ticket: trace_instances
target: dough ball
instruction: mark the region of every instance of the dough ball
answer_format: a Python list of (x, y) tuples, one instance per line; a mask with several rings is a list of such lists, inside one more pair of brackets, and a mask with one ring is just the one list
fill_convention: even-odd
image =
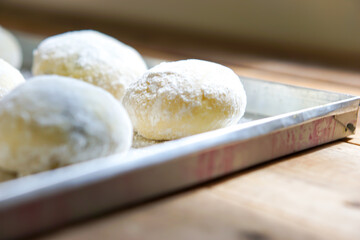
[(128, 150), (131, 145), (133, 131), (130, 120), (126, 112), (119, 102), (112, 95), (98, 87), (74, 79), (52, 75), (45, 75), (38, 77), (34, 77), (5, 96), (0, 103), (0, 168), (21, 175), (26, 175), (74, 163), (110, 155)]
[(12, 34), (8, 31), (0, 26), (0, 57), (9, 63), (14, 67), (18, 69), (20, 69), (20, 68), (22, 64), (22, 53), (20, 45), (14, 35)]
[(199, 60), (184, 60), (175, 62), (163, 63), (147, 71), (138, 81), (131, 84), (127, 91), (123, 101), (125, 107), (128, 112), (133, 124), (135, 130), (141, 135), (146, 138), (158, 140), (168, 140), (175, 139), (232, 125), (237, 123), (244, 113), (246, 104), (246, 97), (244, 89), (238, 76), (230, 69), (224, 66), (211, 62)]
[(34, 75), (53, 74), (71, 77), (83, 80), (106, 90), (118, 99), (121, 100), (128, 85), (139, 78), (147, 69), (144, 61), (138, 52), (134, 49), (111, 37), (96, 31), (90, 30), (77, 31), (65, 33), (47, 38), (42, 42), (34, 52), (33, 66), (32, 71)]
[(18, 85), (25, 82), (24, 78), (18, 70), (5, 61), (1, 59), (0, 60), (0, 99), (2, 98), (9, 92)]
[(132, 143), (132, 147), (133, 149), (137, 149), (146, 147), (161, 143), (162, 143), (162, 141), (158, 141), (145, 138), (137, 133), (135, 132), (134, 131)]

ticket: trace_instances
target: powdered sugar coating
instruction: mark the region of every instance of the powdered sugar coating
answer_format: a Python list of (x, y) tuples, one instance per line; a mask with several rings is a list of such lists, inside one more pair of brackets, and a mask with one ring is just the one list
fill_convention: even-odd
[(129, 84), (141, 76), (147, 68), (145, 62), (137, 51), (131, 47), (111, 37), (96, 31), (90, 30), (76, 31), (70, 32), (50, 37), (43, 41), (34, 52), (34, 62), (32, 70), (34, 75), (51, 74), (55, 74), (80, 79), (100, 87), (108, 91), (118, 99), (122, 99), (126, 89)]
[(14, 88), (20, 84), (25, 82), (24, 78), (18, 70), (4, 60), (0, 59), (0, 99), (2, 98), (9, 92)]
[(132, 149), (139, 149), (143, 148), (157, 144), (163, 143), (162, 141), (158, 141), (145, 138), (140, 135), (136, 132), (134, 132), (133, 137), (132, 145)]
[(111, 95), (102, 89), (78, 80), (52, 75), (34, 77), (5, 96), (0, 103), (0, 168), (20, 174), (25, 175), (50, 169), (61, 166), (92, 159), (128, 150), (131, 145), (133, 131), (130, 120), (126, 112), (119, 102)]
[(243, 115), (245, 111), (246, 103), (246, 95), (241, 82), (237, 75), (230, 69), (224, 66), (211, 62), (199, 60), (185, 60), (181, 61), (165, 63), (160, 64), (149, 70), (136, 82), (130, 85), (125, 95), (123, 102), (125, 107), (128, 112), (133, 124), (135, 130), (141, 135), (149, 139), (162, 140), (169, 140), (183, 137), (236, 124)]

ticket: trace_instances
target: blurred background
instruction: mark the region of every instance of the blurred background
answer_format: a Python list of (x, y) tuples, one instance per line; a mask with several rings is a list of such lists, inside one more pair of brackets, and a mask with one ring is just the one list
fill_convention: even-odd
[(271, 55), (286, 59), (297, 59), (319, 63), (356, 68), (360, 68), (360, 1), (356, 0), (341, 1), (337, 0), (223, 0), (122, 0), (64, 0), (60, 1), (50, 0), (1, 0), (0, 5), (0, 24), (19, 30), (33, 31), (34, 33), (53, 34), (69, 30), (85, 28), (92, 28), (114, 35), (125, 42), (129, 41), (135, 44), (152, 44), (156, 48), (164, 48), (175, 45), (188, 51), (195, 51), (209, 46), (222, 51), (237, 52), (262, 55)]

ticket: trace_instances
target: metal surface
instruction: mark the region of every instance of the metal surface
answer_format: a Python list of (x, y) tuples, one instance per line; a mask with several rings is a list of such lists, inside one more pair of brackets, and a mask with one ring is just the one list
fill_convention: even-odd
[(352, 134), (356, 125), (359, 102), (358, 97), (290, 86), (241, 77), (248, 95), (248, 103), (245, 120), (234, 126), (152, 146), (120, 155), (115, 155), (13, 180), (0, 184), (0, 238), (4, 239), (24, 236), (67, 223), (117, 207), (124, 206), (201, 183), (272, 159), (342, 138)]

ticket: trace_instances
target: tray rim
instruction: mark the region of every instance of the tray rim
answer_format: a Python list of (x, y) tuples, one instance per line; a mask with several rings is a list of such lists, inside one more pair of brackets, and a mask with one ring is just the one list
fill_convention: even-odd
[[(6, 196), (0, 194), (0, 210), (12, 206), (43, 197), (45, 195), (67, 191), (85, 186), (95, 182), (103, 181), (114, 176), (160, 164), (212, 148), (224, 146), (251, 139), (282, 130), (327, 116), (339, 114), (343, 112), (348, 112), (349, 108), (353, 111), (359, 110), (360, 97), (347, 94), (337, 93), (273, 82), (259, 79), (247, 78), (247, 79), (259, 81), (277, 85), (282, 85), (302, 89), (306, 89), (333, 94), (344, 97), (346, 99), (327, 104), (264, 118), (216, 130), (163, 143), (167, 145), (165, 150), (162, 144), (145, 147), (150, 153), (146, 156), (127, 155), (128, 159), (118, 162), (116, 159), (125, 157), (124, 154), (118, 154), (92, 160), (20, 178), (0, 183), (0, 192), (7, 192)], [(98, 161), (110, 161), (110, 166), (104, 166), (91, 171), (81, 173), (78, 169), (84, 166), (98, 163)], [(261, 132), (252, 131), (252, 128), (257, 128), (260, 126), (266, 126), (266, 129)], [(42, 181), (41, 184), (36, 184), (36, 178), (51, 180), (49, 181)], [(15, 187), (26, 182), (26, 189), (20, 189)], [(192, 146), (194, 144), (201, 144), (201, 148)], [(69, 175), (70, 172), (75, 173), (74, 177)], [(69, 172), (63, 175), (64, 170)], [(239, 134), (243, 132), (247, 132), (247, 134)], [(170, 158), (163, 155), (171, 156)]]

